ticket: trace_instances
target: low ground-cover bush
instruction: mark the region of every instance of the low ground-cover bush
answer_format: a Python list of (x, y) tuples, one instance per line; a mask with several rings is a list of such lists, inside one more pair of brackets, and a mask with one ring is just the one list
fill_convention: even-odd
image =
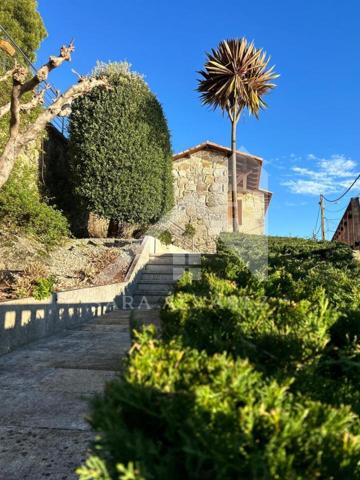
[[(351, 250), (341, 245), (293, 239), (269, 239), (269, 264), (266, 276), (263, 253), (254, 236), (254, 244), (238, 236), (231, 245), (227, 237), (219, 242), (219, 254), (205, 262), (202, 278), (196, 281), (188, 274), (183, 277), (162, 311), (162, 333), (159, 339), (149, 330), (137, 335), (124, 374), (108, 386), (103, 396), (98, 397), (93, 405), (91, 423), (99, 435), (94, 452), (99, 455), (82, 468), (81, 479), (218, 479), (360, 479), (360, 439), (359, 435), (360, 391), (360, 305), (359, 264), (353, 261)], [(252, 273), (248, 266), (256, 267), (257, 274)], [(255, 250), (254, 258), (248, 248)]]
[[(288, 392), (288, 386), (262, 377), (247, 360), (234, 359), (225, 353), (208, 356), (206, 352), (184, 347), (174, 339), (167, 343), (157, 339), (149, 329), (137, 336), (125, 375), (120, 379), (108, 384), (104, 396), (94, 401), (92, 424), (100, 434), (97, 446), (110, 478), (132, 478), (116, 475), (116, 465), (134, 462), (139, 476), (134, 478), (157, 479), (262, 479), (359, 478), (360, 441), (358, 420), (348, 407), (334, 408), (321, 403), (299, 398)], [(89, 475), (90, 466), (82, 469), (82, 478), (96, 478)]]
[(33, 262), (26, 267), (22, 273), (16, 280), (14, 287), (15, 294), (17, 298), (22, 298), (31, 296), (38, 300), (42, 300), (48, 297), (53, 293), (55, 285), (55, 280), (49, 273), (46, 267), (42, 264), (37, 262)]

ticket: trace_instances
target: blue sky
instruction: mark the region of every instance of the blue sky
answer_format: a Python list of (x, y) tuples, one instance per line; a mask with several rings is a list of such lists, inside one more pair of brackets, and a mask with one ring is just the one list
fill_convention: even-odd
[[(38, 54), (38, 61), (42, 62), (62, 44), (74, 38), (76, 46), (72, 64), (64, 66), (50, 78), (62, 90), (74, 82), (71, 67), (81, 73), (88, 73), (98, 60), (129, 61), (135, 70), (144, 74), (148, 83), (163, 105), (171, 129), (173, 149), (177, 152), (208, 139), (229, 146), (230, 126), (227, 118), (202, 106), (196, 91), (197, 70), (202, 68), (206, 52), (225, 38), (245, 36), (267, 51), (281, 76), (277, 82), (278, 86), (266, 99), (270, 107), (257, 120), (245, 114), (239, 123), (238, 134), (239, 147), (264, 158), (267, 179), (263, 184), (274, 193), (269, 213), (268, 230), (270, 234), (310, 236), (314, 228), (318, 209), (318, 194), (322, 192), (335, 199), (360, 171), (360, 92), (359, 88), (360, 68), (359, 56), (360, 32), (358, 23), (360, 5), (357, 0), (342, 2), (331, 0), (258, 0), (254, 2), (240, 0), (216, 1), (183, 0), (179, 1), (105, 0), (98, 2), (86, 0), (63, 0), (59, 2), (39, 0), (39, 8), (49, 33)], [(327, 212), (329, 237), (349, 199), (348, 195), (338, 204), (328, 205)], [(352, 194), (360, 194), (358, 188)]]

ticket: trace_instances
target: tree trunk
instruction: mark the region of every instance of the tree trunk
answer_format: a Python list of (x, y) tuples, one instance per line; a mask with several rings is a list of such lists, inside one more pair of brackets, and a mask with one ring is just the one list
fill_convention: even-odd
[(232, 121), (232, 137), (231, 141), (232, 145), (231, 166), (231, 175), (232, 183), (231, 181), (232, 204), (233, 228), (233, 232), (238, 232), (238, 210), (237, 187), (237, 173), (236, 156), (237, 158), (236, 149), (236, 134), (237, 122), (234, 118)]

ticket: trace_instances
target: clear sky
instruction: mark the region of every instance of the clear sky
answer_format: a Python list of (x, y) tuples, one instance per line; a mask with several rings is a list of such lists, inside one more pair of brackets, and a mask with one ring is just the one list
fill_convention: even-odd
[[(314, 228), (318, 209), (318, 196), (321, 191), (331, 198), (336, 198), (360, 171), (360, 63), (359, 59), (360, 33), (359, 23), (360, 7), (358, 0), (259, 0), (255, 2), (240, 0), (217, 1), (113, 0), (64, 0), (59, 1), (39, 0), (39, 9), (49, 33), (38, 54), (38, 62), (44, 61), (49, 54), (56, 53), (60, 45), (74, 38), (76, 46), (72, 64), (64, 66), (50, 78), (61, 90), (75, 81), (70, 68), (87, 74), (98, 60), (129, 61), (135, 70), (144, 74), (148, 83), (163, 105), (172, 135), (173, 150), (177, 152), (208, 139), (224, 145), (230, 144), (230, 125), (227, 118), (202, 106), (196, 91), (197, 71), (202, 68), (206, 52), (223, 39), (245, 36), (267, 51), (281, 76), (276, 89), (266, 97), (269, 107), (257, 120), (245, 114), (239, 124), (238, 133), (239, 147), (264, 158), (268, 181), (264, 178), (263, 185), (273, 192), (268, 221), (269, 234), (310, 236)], [(338, 204), (329, 205), (327, 212), (329, 237), (349, 199), (348, 195)], [(360, 194), (358, 188), (352, 194)]]

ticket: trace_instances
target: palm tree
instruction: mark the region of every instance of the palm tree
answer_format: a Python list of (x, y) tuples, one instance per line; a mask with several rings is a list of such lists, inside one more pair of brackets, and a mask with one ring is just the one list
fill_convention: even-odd
[(276, 85), (270, 82), (279, 76), (274, 71), (274, 67), (268, 68), (270, 59), (262, 49), (256, 49), (252, 41), (251, 44), (244, 38), (221, 41), (217, 48), (206, 54), (207, 58), (203, 71), (198, 72), (202, 77), (199, 81), (198, 90), (201, 94), (202, 103), (227, 112), (232, 126), (231, 144), (232, 150), (231, 172), (232, 182), (232, 197), (233, 231), (238, 231), (237, 173), (236, 168), (236, 136), (237, 124), (242, 112), (245, 108), (258, 119), (259, 110), (267, 106), (262, 97)]

